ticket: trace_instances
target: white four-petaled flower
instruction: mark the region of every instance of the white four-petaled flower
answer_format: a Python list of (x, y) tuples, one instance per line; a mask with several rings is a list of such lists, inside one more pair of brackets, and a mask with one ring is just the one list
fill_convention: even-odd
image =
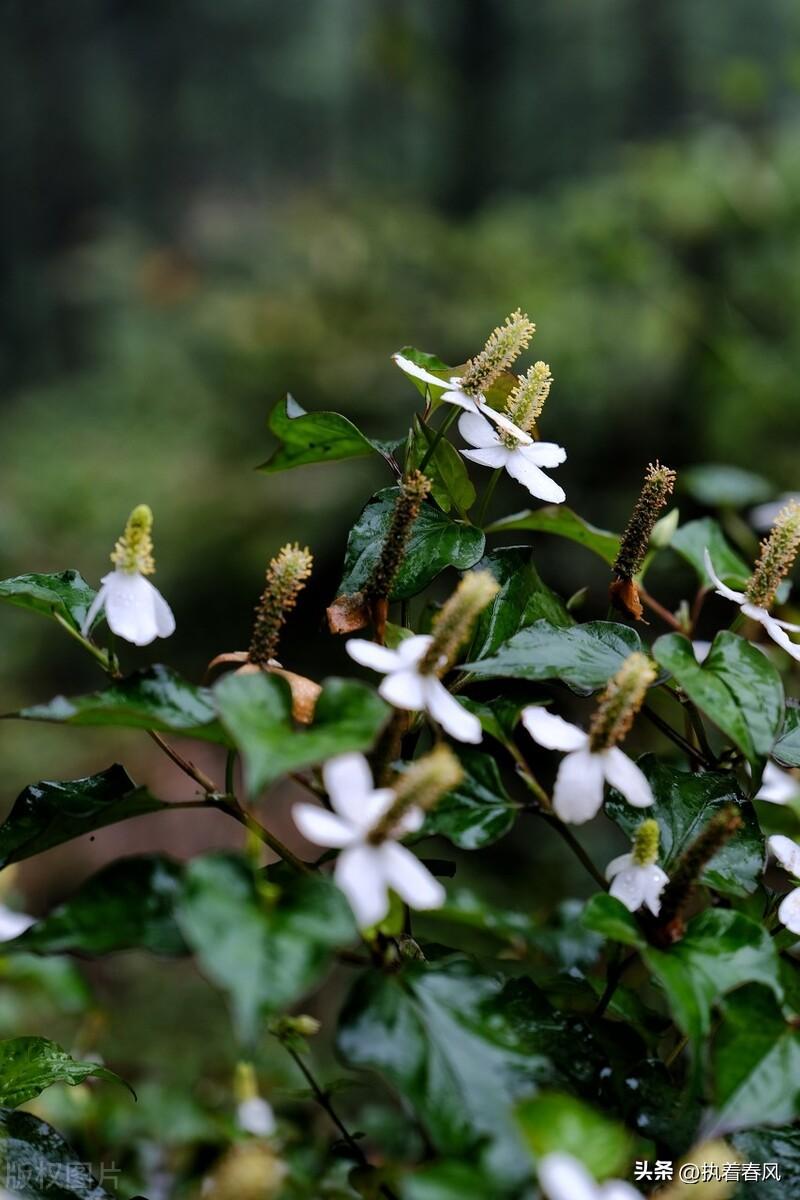
[(606, 868), (606, 878), (611, 881), (609, 893), (626, 906), (631, 912), (635, 912), (644, 905), (657, 917), (660, 910), (661, 894), (668, 881), (668, 877), (665, 871), (655, 863), (642, 865), (637, 863), (632, 853), (626, 853), (612, 860)]
[(505, 431), (515, 436), (521, 444), (530, 445), (534, 440), (516, 425), (505, 415), (491, 408), (482, 393), (474, 396), (463, 390), (460, 376), (453, 376), (448, 380), (441, 379), (404, 356), (396, 353), (393, 357), (395, 362), (405, 373), (443, 390), (440, 399), (444, 402), (458, 406), (474, 414), (483, 414)]
[(604, 785), (606, 781), (615, 788), (635, 807), (646, 807), (653, 804), (654, 798), (646, 777), (637, 765), (617, 746), (596, 750), (591, 750), (589, 734), (540, 706), (529, 706), (522, 711), (522, 721), (531, 737), (544, 748), (566, 752), (557, 774), (553, 795), (553, 807), (556, 814), (563, 821), (576, 824), (584, 823), (596, 815), (603, 803)]
[[(800, 845), (783, 835), (771, 835), (768, 840), (768, 848), (783, 868), (796, 879), (800, 879)], [(793, 933), (800, 936), (800, 887), (796, 887), (783, 898), (778, 910), (778, 919)]]
[(642, 1200), (641, 1194), (631, 1185), (621, 1180), (609, 1180), (602, 1184), (597, 1184), (583, 1164), (567, 1153), (554, 1152), (543, 1157), (537, 1164), (539, 1182), (547, 1200)]
[(175, 621), (171, 608), (154, 585), (142, 573), (116, 569), (102, 578), (102, 584), (86, 616), (83, 626), (84, 635), (88, 634), (99, 611), (104, 610), (109, 628), (121, 638), (138, 646), (148, 645), (157, 637), (167, 638), (175, 631)]
[(716, 573), (707, 547), (704, 552), (705, 567), (715, 586), (716, 594), (738, 604), (743, 615), (761, 624), (769, 636), (775, 642), (795, 659), (800, 661), (800, 644), (793, 643), (789, 636), (789, 632), (800, 632), (800, 625), (790, 623), (773, 617), (767, 609), (749, 602), (745, 594), (728, 587)]
[(423, 910), (441, 907), (445, 898), (444, 889), (417, 858), (396, 839), (419, 830), (424, 820), (424, 811), (418, 807), (408, 808), (388, 837), (374, 845), (369, 836), (391, 807), (396, 793), (390, 788), (375, 789), (368, 763), (362, 755), (350, 752), (330, 760), (323, 767), (323, 778), (334, 812), (303, 802), (293, 807), (294, 820), (302, 835), (315, 844), (340, 850), (334, 871), (335, 882), (345, 894), (361, 929), (376, 924), (384, 918), (389, 908), (389, 889), (394, 890), (411, 908)]
[(562, 503), (566, 498), (565, 491), (541, 469), (556, 467), (566, 460), (566, 451), (556, 443), (532, 441), (526, 434), (523, 441), (517, 434), (508, 433), (506, 438), (500, 435), (480, 412), (466, 412), (459, 419), (458, 426), (461, 436), (474, 448), (462, 451), (463, 456), (472, 461), (491, 468), (502, 468), (514, 479), (523, 484), (534, 497), (553, 503)]
[(404, 640), (394, 650), (363, 639), (350, 639), (346, 645), (347, 652), (358, 663), (380, 672), (385, 676), (379, 687), (379, 694), (393, 706), (407, 710), (427, 712), (450, 736), (462, 742), (477, 743), (482, 740), (482, 731), (479, 719), (460, 705), (434, 673), (421, 673), (418, 668), (433, 640), (430, 635), (415, 635)]

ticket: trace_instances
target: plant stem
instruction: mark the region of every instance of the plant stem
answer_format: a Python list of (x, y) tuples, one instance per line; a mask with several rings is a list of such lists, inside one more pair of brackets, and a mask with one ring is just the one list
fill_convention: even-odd
[(147, 730), (148, 735), (171, 760), (186, 774), (191, 778), (208, 794), (219, 795), (219, 789), (213, 780), (176, 750), (156, 730)]
[(610, 967), (606, 987), (592, 1015), (594, 1019), (599, 1019), (605, 1013), (624, 974), (628, 967), (638, 955), (635, 950), (624, 959), (616, 962)]
[(235, 796), (235, 772), (237, 757), (237, 751), (233, 749), (229, 749), (226, 757), (225, 774), (225, 791), (228, 796)]
[(107, 652), (94, 645), (90, 640), (77, 630), (65, 619), (59, 613), (54, 613), (55, 621), (98, 662), (106, 673), (113, 675), (112, 661)]
[(649, 593), (640, 582), (637, 586), (640, 597), (643, 603), (673, 629), (681, 633), (685, 633), (685, 629), (677, 618)]
[(435, 453), (438, 446), (444, 436), (452, 425), (459, 413), (459, 408), (456, 406), (450, 406), (452, 411), (449, 412), (436, 432), (419, 466), (418, 470), (423, 474), (428, 464)]
[(588, 854), (567, 826), (556, 816), (552, 813), (540, 810), (539, 814), (559, 835), (569, 847), (587, 871), (602, 890), (607, 890), (607, 883), (603, 876), (592, 861)]
[(677, 731), (647, 705), (644, 705), (641, 711), (645, 717), (692, 759), (696, 760), (707, 770), (712, 770), (714, 766), (697, 748), (693, 746)]
[(235, 796), (218, 794), (207, 798), (209, 803), (232, 817), (257, 837), (280, 857), (300, 873), (311, 874), (314, 868), (303, 861), (269, 830), (244, 809)]
[(495, 490), (503, 471), (502, 466), (494, 470), (482, 497), (476, 521), (476, 525), (482, 528), (488, 507)]

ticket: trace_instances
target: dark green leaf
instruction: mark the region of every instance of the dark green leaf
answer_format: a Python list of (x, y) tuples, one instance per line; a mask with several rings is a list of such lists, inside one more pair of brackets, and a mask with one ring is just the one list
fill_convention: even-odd
[(115, 726), (173, 732), (212, 742), (226, 742), (225, 734), (217, 721), (210, 690), (190, 684), (170, 668), (162, 665), (154, 665), (113, 683), (99, 691), (75, 697), (58, 696), (48, 703), (27, 708), (10, 715), (27, 720), (39, 720), (83, 726)]
[(260, 1018), (295, 1003), (318, 983), (327, 970), (334, 949), (350, 944), (355, 936), (354, 922), (342, 893), (324, 875), (281, 877), (276, 896), (264, 891), (246, 861), (233, 855), (219, 854), (193, 860), (186, 868), (183, 896), (178, 907), (178, 921), (184, 936), (210, 980), (229, 993), (237, 1022), (245, 1037), (253, 1037)]
[(113, 1200), (117, 1195), (115, 1178), (111, 1194), (99, 1185), (92, 1175), (89, 1164), (79, 1160), (78, 1155), (53, 1128), (30, 1113), (7, 1109), (0, 1111), (0, 1166), (5, 1184), (22, 1200)]
[(742, 638), (728, 631), (723, 631), (716, 636), (709, 653), (703, 664), (697, 663), (691, 641), (679, 634), (668, 634), (658, 639), (652, 649), (656, 661), (669, 672), (687, 695), (742, 751), (752, 763), (769, 754), (783, 721), (784, 709), (784, 692), (779, 673), (758, 649)]
[(503, 784), (496, 760), (492, 756), (476, 750), (460, 748), (459, 755), (465, 774), (459, 787), (442, 798), (427, 818), (424, 830), (425, 834), (441, 834), (463, 850), (474, 850), (492, 844), (507, 834), (514, 824), (518, 806), (510, 798)]
[(312, 463), (366, 456), (376, 451), (373, 443), (361, 433), (353, 423), (339, 413), (327, 412), (308, 413), (289, 395), (274, 406), (268, 418), (269, 427), (281, 443), (269, 459), (258, 470), (270, 473)]
[(779, 999), (782, 993), (778, 955), (769, 933), (759, 924), (735, 910), (709, 909), (692, 919), (683, 939), (666, 952), (649, 947), (642, 952), (645, 961), (665, 989), (675, 1021), (692, 1040), (697, 1041), (709, 1034), (712, 1007), (727, 993), (749, 982), (761, 983), (770, 988)]
[(449, 1161), (422, 1168), (406, 1178), (403, 1184), (402, 1200), (467, 1200), (501, 1200), (506, 1193), (498, 1191), (497, 1184), (487, 1177), (481, 1169), (462, 1162)]
[(181, 895), (183, 867), (165, 856), (154, 855), (117, 860), (82, 885), (77, 893), (13, 941), (4, 945), (4, 952), (30, 951), (41, 954), (70, 953), (97, 955), (139, 947), (161, 955), (181, 955), (187, 953), (187, 948), (175, 919), (175, 909)]
[(582, 1162), (596, 1179), (627, 1174), (633, 1152), (633, 1139), (623, 1125), (609, 1119), (574, 1097), (560, 1093), (550, 1092), (541, 1094), (524, 1102), (517, 1110), (517, 1118), (526, 1142), (537, 1159), (554, 1152), (566, 1153)]
[(702, 464), (683, 470), (679, 477), (680, 487), (699, 503), (711, 507), (743, 507), (767, 501), (774, 495), (774, 486), (761, 476), (736, 466), (717, 464)]
[(755, 891), (761, 876), (764, 858), (764, 845), (752, 807), (744, 803), (734, 775), (710, 773), (693, 774), (673, 768), (649, 755), (638, 762), (650, 781), (656, 803), (645, 814), (627, 804), (618, 793), (613, 791), (606, 805), (606, 812), (631, 839), (645, 816), (657, 820), (660, 831), (660, 863), (669, 875), (678, 858), (718, 810), (730, 804), (739, 805), (743, 825), (709, 863), (702, 877), (702, 882), (726, 895), (743, 896)]
[[(452, 520), (430, 503), (425, 503), (412, 529), (404, 561), (396, 579), (392, 599), (399, 600), (411, 598), (426, 588), (431, 581), (448, 567), (465, 570), (475, 565), (484, 552), (485, 536), (477, 527)], [(338, 594), (351, 594), (360, 590), (368, 580), (379, 557), (391, 520), (397, 488), (388, 488), (377, 493), (364, 508), (348, 538), (343, 577), (338, 590)]]
[(214, 693), (221, 719), (243, 756), (249, 791), (255, 793), (287, 772), (321, 762), (334, 755), (352, 751), (366, 751), (371, 747), (389, 714), (389, 708), (367, 684), (356, 681), (333, 678), (326, 680), (316, 705), (313, 723), (309, 726), (297, 726), (292, 717), (291, 691), (285, 680), (276, 675), (259, 674), (227, 675), (215, 686)]
[(800, 708), (791, 704), (787, 704), (783, 728), (773, 750), (773, 757), (784, 766), (791, 767), (800, 767)]
[(122, 1082), (114, 1073), (94, 1062), (80, 1062), (75, 1060), (54, 1042), (40, 1037), (20, 1037), (0, 1041), (0, 1107), (15, 1108), (27, 1102), (55, 1083), (65, 1083), (73, 1086), (92, 1076), (116, 1082)]
[(620, 540), (619, 535), (594, 527), (565, 505), (552, 505), (533, 510), (525, 510), (496, 521), (487, 527), (488, 533), (528, 530), (556, 535), (578, 543), (597, 555), (606, 563), (613, 564), (619, 550)]
[(750, 576), (750, 569), (731, 547), (718, 523), (711, 518), (703, 518), (688, 523), (677, 530), (672, 539), (671, 547), (693, 567), (702, 586), (713, 587), (713, 582), (706, 572), (703, 553), (708, 549), (716, 573), (725, 583), (734, 588), (743, 588)]
[(713, 1049), (714, 1094), (718, 1125), (724, 1130), (740, 1129), (762, 1124), (766, 1116), (777, 1125), (791, 1122), (800, 1115), (800, 1031), (786, 1020), (772, 993), (760, 986), (750, 986), (729, 997), (724, 1006), (724, 1018), (715, 1038)]
[(171, 807), (155, 798), (144, 788), (137, 787), (122, 766), (117, 764), (96, 775), (68, 781), (44, 781), (30, 785), (18, 796), (6, 820), (0, 828), (0, 868), (27, 858), (74, 838), (129, 818)]
[[(447, 438), (442, 438), (425, 466), (425, 475), (432, 481), (431, 493), (436, 502), (446, 513), (454, 506), (462, 511), (468, 510), (475, 502), (476, 492), (467, 472), (465, 461)], [(419, 468), (435, 438), (435, 431), (422, 424), (415, 413), (412, 424), (412, 434), (409, 445), (407, 465), (408, 470)]]
[(482, 677), (508, 677), (539, 681), (558, 678), (580, 694), (588, 694), (603, 687), (630, 654), (642, 648), (638, 634), (628, 626), (617, 623), (599, 621), (564, 628), (541, 619), (515, 635), (500, 647), (494, 656), (466, 664), (465, 669)]
[(645, 939), (633, 914), (617, 899), (601, 891), (589, 899), (583, 912), (583, 924), (587, 929), (619, 943), (640, 948), (646, 945)]
[(744, 1161), (757, 1164), (778, 1163), (780, 1179), (746, 1183), (744, 1194), (748, 1200), (783, 1200), (800, 1194), (800, 1129), (789, 1127), (778, 1128), (764, 1126), (737, 1133), (729, 1140)]
[(481, 614), (468, 652), (463, 655), (473, 660), (483, 659), (495, 653), (499, 647), (520, 631), (541, 619), (560, 627), (570, 627), (575, 623), (560, 598), (543, 583), (533, 563), (529, 547), (505, 547), (487, 553), (473, 569), (489, 571), (502, 587), (490, 606)]
[(49, 574), (28, 574), (0, 582), (0, 600), (49, 616), (59, 616), (77, 630), (81, 629), (96, 593), (76, 570), (66, 570), (61, 572)]

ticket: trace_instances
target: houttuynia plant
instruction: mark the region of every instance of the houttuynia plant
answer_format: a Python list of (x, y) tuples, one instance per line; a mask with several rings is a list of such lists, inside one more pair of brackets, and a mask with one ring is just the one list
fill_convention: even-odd
[[(800, 835), (800, 708), (787, 695), (796, 684), (800, 626), (789, 623), (790, 576), (800, 544), (800, 505), (776, 505), (760, 548), (728, 497), (717, 513), (682, 524), (672, 503), (676, 471), (649, 464), (622, 536), (596, 528), (565, 505), (566, 450), (539, 432), (559, 429), (547, 363), (513, 374), (535, 331), (527, 316), (515, 311), (461, 368), (408, 347), (394, 357), (419, 399), (410, 430), (397, 441), (374, 443), (339, 413), (308, 413), (289, 397), (269, 417), (277, 443), (266, 473), (375, 453), (386, 461), (387, 486), (369, 499), (348, 536), (341, 582), (325, 616), (315, 614), (307, 637), (344, 638), (350, 677), (309, 680), (281, 655), (282, 632), (313, 569), (311, 551), (289, 543), (270, 560), (248, 650), (199, 646), (194, 683), (165, 664), (136, 669), (134, 648), (171, 636), (176, 618), (154, 583), (153, 512), (143, 503), (128, 518), (98, 593), (72, 568), (2, 582), (0, 599), (52, 619), (99, 667), (98, 688), (10, 713), (17, 720), (140, 729), (193, 780), (198, 795), (183, 808), (212, 807), (247, 829), (245, 849), (176, 862), (161, 856), (121, 858), (40, 920), (4, 910), (4, 956), (103, 955), (135, 946), (162, 956), (194, 956), (203, 975), (228, 998), (241, 1063), (217, 1109), (217, 1134), (193, 1177), (177, 1170), (164, 1196), (328, 1198), (620, 1200), (634, 1196), (771, 1199), (800, 1193), (800, 973), (796, 956), (800, 925)], [(27, 1197), (50, 1197), (55, 1170), (72, 1162), (66, 1141), (21, 1106), (56, 1082), (117, 1089), (116, 1076), (98, 1061), (80, 1061), (43, 1037), (0, 1042), (0, 1098), (8, 1190)], [(140, 786), (121, 765), (85, 778), (31, 783), (0, 828), (1, 865), (10, 865), (97, 828), (174, 805)], [(466, 886), (469, 862), (511, 833), (519, 842), (559, 838), (594, 891), (587, 902), (552, 896), (552, 876), (502, 880), (503, 908), (482, 894), (498, 855)], [(598, 556), (609, 581), (598, 619), (584, 620), (585, 590), (566, 600), (531, 558), (546, 535), (567, 540), (574, 565)], [(267, 1087), (258, 1064), (266, 1042), (289, 1055), (306, 1090), (283, 1099)], [(274, 832), (269, 790), (288, 777), (306, 793), (294, 804), (291, 848)], [(504, 472), (535, 507), (487, 522), (495, 486)], [(111, 1194), (77, 1163), (57, 1194), (98, 1200)], [(654, 563), (659, 579), (695, 580), (674, 612), (649, 591)], [(210, 775), (192, 763), (187, 737), (217, 747), (219, 768)], [(596, 857), (613, 833), (621, 852), (609, 862)], [(713, 492), (719, 468), (705, 472), (702, 492)]]

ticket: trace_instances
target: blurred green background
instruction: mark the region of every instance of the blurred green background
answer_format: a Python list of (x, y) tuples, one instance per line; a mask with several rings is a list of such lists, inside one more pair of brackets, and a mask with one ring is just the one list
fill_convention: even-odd
[[(550, 363), (556, 380), (543, 429), (570, 452), (559, 477), (574, 508), (599, 525), (621, 526), (649, 458), (677, 467), (723, 460), (766, 474), (777, 492), (797, 486), (800, 336), (800, 12), (792, 0), (535, 0), (309, 0), (293, 6), (265, 0), (8, 0), (0, 8), (0, 56), (5, 108), (0, 313), (0, 574), (74, 567), (96, 584), (129, 509), (144, 500), (156, 510), (157, 580), (179, 619), (169, 658), (197, 680), (214, 653), (244, 646), (265, 562), (288, 537), (310, 543), (319, 565), (298, 619), (315, 625), (335, 587), (346, 532), (370, 491), (389, 480), (377, 458), (266, 477), (252, 470), (271, 450), (265, 414), (288, 389), (307, 408), (337, 408), (375, 437), (401, 436), (417, 396), (388, 358), (407, 342), (458, 364), (478, 348), (491, 327), (520, 305), (539, 325), (533, 352)], [(187, 795), (176, 775), (155, 760), (141, 738), (2, 724), (3, 805), (27, 782), (96, 771), (121, 756), (137, 779)], [(92, 666), (49, 625), (10, 608), (0, 612), (1, 710), (95, 685)], [(41, 908), (111, 854), (156, 846), (187, 854), (229, 838), (217, 822), (184, 828), (163, 817), (159, 826), (136, 823), (50, 855), (20, 877), (24, 904)], [(158, 985), (144, 964), (123, 960), (99, 969), (99, 986), (111, 1009), (124, 998), (126, 1039), (111, 1016), (105, 1049), (122, 1063)], [(209, 1016), (188, 1038), (193, 1055), (230, 1058), (222, 1014), (189, 972), (171, 967)], [(289, 636), (285, 659), (314, 673), (343, 666), (341, 649)], [(545, 545), (539, 563), (544, 575), (568, 592), (584, 583), (585, 560)], [(498, 513), (526, 507), (526, 495), (511, 485), (496, 500)], [(7, 1029), (33, 1023), (28, 1001), (4, 1016)], [(163, 656), (155, 647), (124, 659), (129, 666)], [(204, 1074), (189, 1055), (187, 1077)]]

